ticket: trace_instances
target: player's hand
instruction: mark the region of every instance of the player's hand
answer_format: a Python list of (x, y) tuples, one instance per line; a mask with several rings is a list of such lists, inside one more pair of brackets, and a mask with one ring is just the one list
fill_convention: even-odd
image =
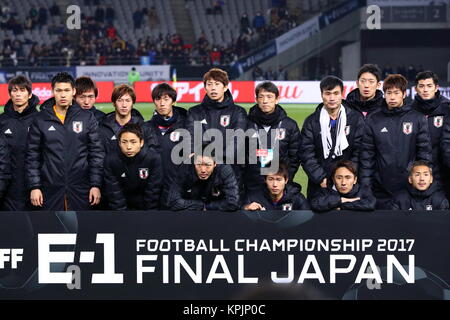
[(353, 202), (358, 201), (361, 199), (359, 198), (346, 198), (342, 197), (341, 200), (342, 203), (346, 203), (351, 202), (349, 203)]
[(43, 195), (41, 190), (39, 189), (34, 189), (33, 191), (32, 189), (30, 196), (30, 200), (33, 206), (42, 207), (43, 205)]
[(90, 190), (89, 195), (89, 201), (91, 206), (96, 205), (98, 205), (100, 202), (101, 197), (101, 193), (100, 189), (96, 187), (92, 187)]
[(245, 206), (244, 209), (245, 210), (250, 211), (265, 210), (265, 208), (261, 206), (261, 204), (254, 202), (250, 204)]
[(320, 186), (323, 188), (327, 188), (327, 178), (324, 178), (321, 183)]

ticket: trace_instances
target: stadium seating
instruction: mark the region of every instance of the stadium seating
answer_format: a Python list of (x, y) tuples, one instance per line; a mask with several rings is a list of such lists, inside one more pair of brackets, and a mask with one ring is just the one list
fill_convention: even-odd
[[(136, 47), (139, 39), (144, 39), (148, 36), (155, 39), (160, 33), (164, 35), (176, 33), (175, 25), (171, 7), (169, 1), (159, 0), (129, 0), (125, 2), (120, 0), (111, 0), (105, 3), (101, 2), (102, 5), (111, 6), (115, 12), (114, 26), (116, 27), (119, 36)], [(43, 26), (41, 30), (38, 28), (31, 30), (24, 29), (23, 34), (14, 36), (12, 31), (0, 29), (0, 44), (7, 37), (14, 40), (20, 40), (23, 44), (28, 39), (40, 45), (50, 45), (58, 40), (58, 36), (54, 34), (49, 34), (49, 27), (61, 25), (65, 12), (61, 11), (61, 16), (53, 16), (48, 13), (48, 20), (47, 25)], [(8, 4), (12, 13), (16, 13), (15, 18), (22, 23), (26, 20), (30, 8), (35, 7), (38, 9), (42, 6), (48, 10), (54, 4), (54, 0), (15, 0)], [(147, 16), (144, 16), (141, 29), (134, 30), (133, 23), (133, 14), (137, 9), (141, 10), (145, 8), (149, 9), (154, 6), (159, 19), (156, 28), (150, 29)], [(96, 6), (92, 5), (84, 5), (84, 0), (71, 0), (69, 4), (80, 6), (82, 15), (87, 17), (95, 15)], [(32, 44), (25, 44), (24, 52), (27, 57)]]
[(207, 0), (194, 0), (188, 2), (188, 9), (192, 20), (196, 38), (199, 38), (202, 33), (205, 33), (206, 39), (213, 44), (230, 45), (240, 35), (240, 20), (243, 14), (247, 14), (251, 23), (254, 17), (258, 11), (262, 12), (265, 16), (270, 7), (270, 1), (262, 0), (249, 0), (245, 1), (235, 0), (227, 0), (222, 7), (222, 15), (215, 15), (207, 14), (207, 8), (211, 7), (213, 1)]
[[(55, 0), (7, 0), (1, 4), (2, 9), (6, 5), (17, 22), (18, 28), (0, 28), (0, 65), (6, 66), (21, 65), (54, 65), (67, 64), (61, 54), (67, 54), (72, 63), (103, 64), (130, 62), (133, 64), (139, 62), (139, 57), (136, 53), (140, 43), (146, 43), (141, 52), (148, 52), (151, 46), (162, 42), (157, 38), (161, 37), (171, 46), (167, 36), (177, 34), (175, 18), (181, 19), (173, 15), (172, 6), (180, 2), (161, 0), (110, 0), (106, 1), (90, 0), (67, 0), (66, 4), (80, 6), (82, 16), (82, 30), (90, 27), (89, 21), (95, 21), (98, 4), (104, 8), (111, 7), (115, 14), (113, 22), (118, 38), (124, 42), (122, 53), (104, 51), (106, 47), (113, 48), (114, 37), (108, 38), (109, 42), (92, 44), (90, 40), (101, 39), (93, 32), (89, 32), (90, 36), (79, 41), (71, 35), (64, 41), (60, 40), (67, 30), (65, 23), (66, 10), (62, 2), (58, 2), (60, 15), (50, 15), (50, 10), (55, 4)], [(201, 50), (203, 56), (199, 58), (194, 54), (196, 47), (194, 43), (186, 43), (191, 51), (187, 52), (188, 58), (173, 59), (172, 54), (158, 52), (155, 63), (165, 63), (162, 58), (169, 57), (168, 63), (189, 63), (194, 60), (199, 64), (211, 63), (209, 53), (217, 46), (221, 53), (221, 63), (227, 63), (245, 55), (250, 51), (294, 27), (313, 14), (343, 0), (315, 0), (287, 1), (288, 11), (282, 23), (270, 25), (272, 0), (237, 0), (215, 1), (221, 5), (220, 14), (213, 14), (213, 0), (186, 0), (186, 8), (192, 22), (194, 39), (198, 39), (204, 33), (208, 44)], [(46, 9), (47, 15), (46, 23), (32, 28), (25, 28), (32, 7), (38, 10), (42, 7)], [(154, 7), (158, 18), (156, 23), (151, 23), (148, 14), (142, 14), (141, 26), (135, 26), (135, 12), (143, 12), (144, 7), (148, 10)], [(265, 19), (267, 28), (255, 31), (253, 27), (253, 18), (260, 11)], [(247, 14), (251, 31), (247, 30), (244, 35), (241, 29), (241, 17)], [(5, 39), (19, 42), (16, 46), (3, 52)], [(104, 24), (96, 27), (106, 29), (108, 18), (105, 13)], [(298, 15), (295, 20), (291, 14), (295, 9)], [(95, 56), (108, 57), (102, 60)]]
[[(130, 0), (126, 1), (116, 0), (112, 0), (113, 8), (115, 9), (116, 15), (115, 27), (116, 27), (120, 36), (126, 41), (135, 45), (136, 47), (139, 39), (144, 39), (148, 36), (155, 38), (160, 34), (164, 35), (176, 33), (176, 30), (172, 10), (169, 2), (162, 0)], [(137, 9), (141, 10), (145, 8), (149, 9), (154, 6), (155, 7), (159, 18), (156, 28), (151, 29), (148, 22), (148, 17), (144, 17), (141, 29), (134, 30), (132, 15)]]

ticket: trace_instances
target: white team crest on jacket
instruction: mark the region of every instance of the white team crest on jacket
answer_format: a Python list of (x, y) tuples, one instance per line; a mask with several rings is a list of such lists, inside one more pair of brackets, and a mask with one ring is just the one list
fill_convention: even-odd
[(170, 139), (172, 142), (176, 142), (180, 140), (180, 132), (175, 131), (170, 134)]
[(283, 204), (282, 207), (282, 211), (291, 211), (292, 209), (292, 203), (285, 203), (287, 204)]
[(230, 122), (230, 115), (222, 115), (220, 118), (220, 122), (221, 126), (225, 127), (229, 126)]
[(426, 205), (426, 211), (432, 211), (433, 209), (432, 205)]
[(149, 172), (148, 168), (139, 168), (139, 177), (142, 179), (147, 179), (149, 174)]
[(81, 121), (73, 121), (73, 131), (76, 133), (81, 133), (83, 130), (83, 122)]
[(346, 126), (344, 132), (347, 137), (350, 133), (350, 128), (351, 130), (350, 126)]
[(443, 116), (435, 116), (434, 119), (434, 126), (437, 128), (441, 128), (443, 124)]
[(283, 140), (285, 138), (286, 130), (285, 128), (277, 128), (276, 131), (276, 139), (279, 140)]
[(407, 135), (411, 134), (413, 131), (413, 123), (411, 122), (403, 122), (403, 133)]

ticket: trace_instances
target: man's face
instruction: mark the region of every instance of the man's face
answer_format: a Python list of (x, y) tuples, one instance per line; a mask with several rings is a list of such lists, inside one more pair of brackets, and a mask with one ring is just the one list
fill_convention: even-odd
[(324, 103), (325, 108), (331, 111), (338, 109), (341, 105), (342, 101), (342, 91), (340, 86), (337, 86), (331, 90), (324, 90), (322, 93), (323, 105)]
[(65, 108), (69, 107), (72, 103), (76, 90), (72, 86), (70, 83), (56, 83), (54, 88), (53, 89), (53, 93), (56, 103), (56, 105), (60, 107)]
[(133, 101), (130, 95), (126, 94), (118, 98), (115, 103), (115, 112), (124, 117), (130, 115), (131, 111), (133, 107)]
[(170, 96), (168, 95), (163, 95), (163, 96), (154, 100), (155, 107), (158, 114), (165, 117), (171, 117), (173, 113), (173, 108), (174, 102)]
[(435, 98), (435, 96), (439, 88), (439, 86), (434, 83), (433, 79), (429, 78), (430, 79), (419, 80), (419, 81), (416, 87), (416, 90), (419, 96), (424, 100), (429, 100)]
[(284, 192), (286, 184), (287, 184), (288, 180), (284, 176), (275, 174), (269, 175), (271, 174), (267, 175), (265, 179), (265, 183), (269, 191), (272, 196), (278, 196)]
[(258, 94), (257, 98), (257, 102), (258, 106), (262, 112), (266, 114), (270, 114), (274, 112), (277, 104), (279, 103), (279, 99), (276, 97), (275, 93), (270, 92), (263, 89), (261, 89)]
[(403, 93), (401, 89), (397, 88), (393, 88), (387, 89), (385, 93), (385, 99), (387, 104), (389, 108), (393, 108), (402, 107), (404, 102), (404, 100), (406, 97), (406, 93)]
[(95, 93), (94, 90), (90, 90), (78, 95), (76, 95), (75, 99), (78, 104), (84, 109), (90, 109), (94, 106), (96, 99)]
[(14, 86), (9, 94), (13, 104), (13, 106), (19, 108), (24, 107), (28, 105), (28, 100), (32, 97), (32, 93), (27, 91), (26, 87), (21, 88), (17, 86)]
[(378, 79), (371, 73), (367, 72), (362, 74), (357, 82), (357, 84), (360, 94), (362, 100), (365, 101), (369, 100), (375, 97), (376, 93), (376, 90), (381, 86), (380, 82), (376, 80)]
[(196, 173), (199, 179), (202, 180), (207, 180), (212, 174), (216, 166), (216, 164), (213, 158), (205, 156), (197, 156), (195, 160), (195, 167)]
[(337, 190), (340, 194), (347, 194), (352, 191), (353, 187), (357, 182), (357, 178), (351, 171), (346, 168), (342, 167), (337, 169), (333, 177), (333, 181), (335, 186)]
[(225, 93), (228, 89), (229, 88), (222, 83), (222, 82), (212, 79), (206, 81), (205, 86), (206, 93), (209, 98), (214, 101), (223, 102)]
[(427, 166), (418, 166), (414, 167), (412, 172), (409, 177), (409, 182), (413, 187), (415, 189), (420, 191), (424, 191), (428, 189), (433, 181), (433, 177), (429, 167)]
[(119, 139), (119, 144), (121, 151), (125, 156), (129, 157), (133, 157), (140, 152), (144, 144), (144, 141), (140, 139), (139, 138), (136, 134), (130, 132), (126, 132), (121, 135), (120, 141)]

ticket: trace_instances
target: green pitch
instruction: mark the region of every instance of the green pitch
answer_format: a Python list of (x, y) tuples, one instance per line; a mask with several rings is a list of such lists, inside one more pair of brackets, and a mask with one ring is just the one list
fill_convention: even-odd
[[(301, 129), (304, 119), (309, 115), (315, 110), (316, 105), (300, 104), (287, 104), (283, 106), (290, 117), (296, 120), (298, 124), (300, 129)], [(154, 110), (153, 104), (149, 103), (143, 103), (139, 104), (135, 104), (135, 108), (139, 110), (147, 121), (150, 119)], [(302, 190), (305, 195), (306, 193), (307, 181), (307, 177), (302, 168), (300, 168), (294, 180), (302, 185)], [(104, 112), (109, 112), (113, 111), (113, 107), (109, 104), (99, 104), (95, 106)], [(196, 104), (179, 103), (178, 106), (187, 109)], [(254, 104), (240, 104), (248, 110)]]

